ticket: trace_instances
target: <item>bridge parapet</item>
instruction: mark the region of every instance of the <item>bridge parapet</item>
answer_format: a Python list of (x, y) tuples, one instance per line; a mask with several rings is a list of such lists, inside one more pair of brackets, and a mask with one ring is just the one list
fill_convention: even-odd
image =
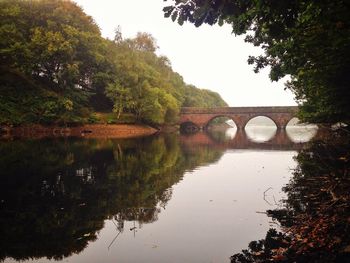
[(180, 113), (183, 114), (226, 114), (243, 113), (247, 114), (248, 113), (297, 113), (298, 109), (298, 106), (275, 106), (269, 107), (264, 106), (260, 107), (217, 107), (213, 108), (191, 107), (182, 107)]
[(191, 123), (200, 129), (204, 129), (208, 124), (211, 120), (217, 117), (227, 117), (233, 120), (239, 129), (243, 129), (246, 125), (250, 119), (259, 116), (264, 116), (270, 118), (276, 125), (280, 129), (284, 129), (290, 120), (295, 117), (298, 111), (298, 106), (274, 106), (272, 107), (227, 107), (209, 108), (187, 107), (181, 109), (180, 118), (179, 124), (182, 125), (186, 123)]

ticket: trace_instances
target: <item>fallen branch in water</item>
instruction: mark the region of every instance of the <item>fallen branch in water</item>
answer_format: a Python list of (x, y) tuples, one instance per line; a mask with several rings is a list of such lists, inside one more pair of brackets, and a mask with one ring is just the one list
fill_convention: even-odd
[(263, 197), (264, 201), (270, 205), (271, 207), (272, 205), (268, 200), (267, 202), (266, 195), (266, 194), (268, 191), (273, 189), (274, 188), (270, 187), (268, 189), (263, 192)]

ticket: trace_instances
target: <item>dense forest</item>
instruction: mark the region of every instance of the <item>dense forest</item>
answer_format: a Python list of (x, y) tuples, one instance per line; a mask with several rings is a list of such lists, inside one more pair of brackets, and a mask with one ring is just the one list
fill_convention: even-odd
[(157, 55), (157, 41), (148, 33), (139, 33), (133, 38), (123, 38), (120, 28), (116, 29), (114, 39), (106, 39), (102, 37), (98, 26), (90, 16), (86, 15), (82, 9), (73, 2), (58, 0), (40, 0), (36, 1), (20, 0), (0, 0), (0, 124), (17, 125), (34, 123), (68, 125), (87, 123), (131, 123), (140, 122), (156, 126), (175, 123), (181, 107), (192, 106), (208, 107), (217, 106), (227, 106), (218, 93), (186, 84), (181, 76), (172, 70), (171, 63), (167, 57)]

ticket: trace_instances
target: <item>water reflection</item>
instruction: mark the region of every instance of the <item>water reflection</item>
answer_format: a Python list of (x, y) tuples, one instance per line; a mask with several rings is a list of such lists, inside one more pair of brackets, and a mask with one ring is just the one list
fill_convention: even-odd
[(316, 140), (300, 151), (296, 157), (298, 164), (289, 183), (283, 188), (287, 196), (284, 209), (268, 210), (268, 214), (283, 226), (284, 233), (279, 233), (271, 228), (267, 233), (265, 239), (250, 242), (249, 249), (233, 256), (230, 261), (235, 263), (250, 262), (268, 262), (276, 260), (280, 262), (350, 262), (350, 220), (350, 196), (349, 192), (350, 184), (349, 176), (350, 164), (350, 137), (348, 131), (340, 131), (329, 134), (321, 140)]
[(156, 221), (161, 210), (171, 197), (171, 186), (181, 180), (185, 171), (193, 169), (199, 165), (216, 161), (221, 157), (223, 151), (200, 149), (191, 152), (181, 148), (174, 136), (147, 138), (133, 140), (79, 140), (75, 139), (57, 140), (0, 142), (0, 223), (1, 229), (0, 248), (0, 260), (11, 257), (17, 260), (45, 257), (58, 260), (83, 250), (90, 241), (96, 240), (98, 231), (104, 226), (104, 220), (113, 218), (116, 222), (118, 231), (123, 231), (125, 221), (137, 221), (139, 225)]
[(286, 133), (287, 131), (288, 136), (293, 142), (300, 143), (309, 141), (316, 136), (318, 132), (318, 127), (316, 126), (318, 125), (301, 123), (299, 119), (298, 118), (294, 118), (289, 121), (289, 122), (286, 128)]
[(237, 131), (237, 129), (233, 127), (232, 128), (228, 128), (225, 132), (225, 137), (229, 139), (233, 139), (236, 135)]
[(288, 136), (292, 141), (297, 143), (301, 143), (309, 141), (316, 136), (318, 130), (317, 126), (287, 126), (287, 127), (286, 131)]
[[(287, 178), (294, 163), (292, 159), (295, 150), (303, 148), (303, 144), (294, 144), (284, 131), (278, 131), (272, 139), (264, 143), (252, 142), (243, 130), (228, 132), (199, 133), (187, 136), (168, 135), (126, 140), (106, 139), (93, 140), (73, 139), (20, 140), (0, 142), (0, 260), (11, 262), (10, 258), (17, 260), (36, 260), (43, 263), (43, 258), (59, 260), (70, 258), (71, 262), (93, 262), (97, 260), (115, 262), (113, 258), (106, 259), (104, 253), (109, 249), (115, 248), (120, 262), (129, 262), (131, 257), (137, 262), (164, 262), (164, 258), (172, 258), (174, 262), (202, 262), (213, 251), (226, 260), (231, 253), (232, 237), (237, 235), (236, 246), (241, 248), (243, 243), (263, 232), (268, 225), (256, 211), (271, 206), (262, 199), (263, 191), (270, 187), (274, 188), (270, 197), (279, 198), (278, 188)], [(157, 236), (165, 250), (153, 252), (160, 244), (151, 243), (151, 235)], [(188, 171), (195, 171), (185, 184), (178, 186)], [(132, 246), (137, 247), (138, 254), (134, 252)], [(207, 165), (220, 162), (216, 167)], [(164, 237), (165, 233), (171, 233), (171, 237)], [(177, 196), (173, 198), (173, 191), (177, 191)], [(226, 151), (234, 149), (248, 151)], [(178, 248), (185, 253), (177, 253)], [(101, 235), (104, 243), (101, 248)], [(142, 233), (140, 228), (148, 230)]]
[[(252, 140), (248, 133), (244, 130), (238, 130), (234, 128), (220, 130), (212, 129), (206, 132), (199, 132), (192, 134), (183, 135), (180, 139), (183, 144), (192, 145), (205, 145), (210, 146), (214, 148), (229, 149), (249, 149), (272, 150), (297, 150), (302, 148), (306, 140), (294, 142), (290, 137), (288, 133), (284, 130), (276, 130), (273, 136), (268, 140), (263, 142)], [(260, 127), (256, 129), (258, 136), (265, 137), (265, 138), (270, 137), (271, 129), (267, 128), (262, 128)], [(298, 134), (302, 134), (303, 129), (298, 130)], [(306, 135), (300, 135), (305, 137), (309, 137)], [(317, 133), (317, 129), (316, 132), (315, 137)]]
[[(317, 126), (313, 125), (288, 125), (286, 130), (279, 130), (273, 125), (268, 126), (258, 125), (249, 125), (243, 130), (239, 130), (235, 127), (231, 128), (226, 128), (218, 127), (220, 128), (211, 127), (206, 133), (218, 143), (222, 143), (235, 140), (235, 138), (238, 140), (248, 140), (252, 142), (259, 143), (266, 143), (270, 141), (274, 141), (279, 143), (282, 141), (286, 142), (299, 143), (304, 143), (309, 141), (317, 135), (318, 131)], [(281, 139), (281, 137), (287, 137), (288, 138)]]
[(273, 126), (248, 126), (245, 128), (248, 138), (251, 140), (258, 143), (270, 141), (276, 134), (277, 128)]

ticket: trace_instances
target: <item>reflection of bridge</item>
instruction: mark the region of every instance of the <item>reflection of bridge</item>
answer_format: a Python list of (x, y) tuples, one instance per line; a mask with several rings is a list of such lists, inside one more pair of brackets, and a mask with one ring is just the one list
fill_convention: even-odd
[(284, 129), (287, 125), (290, 120), (295, 116), (298, 110), (298, 107), (291, 106), (293, 107), (232, 107), (210, 108), (191, 108), (189, 107), (181, 109), (180, 119), (179, 124), (183, 126), (190, 125), (188, 126), (195, 125), (199, 129), (205, 128), (212, 119), (219, 117), (226, 117), (232, 119), (235, 123), (238, 129), (243, 129), (249, 121), (253, 118), (260, 116), (264, 116), (270, 118), (276, 125), (278, 129)]
[(189, 135), (183, 135), (180, 137), (181, 143), (190, 147), (198, 145), (207, 145), (215, 148), (230, 149), (250, 149), (273, 150), (300, 150), (305, 143), (296, 143), (291, 140), (288, 136), (286, 131), (281, 129), (277, 130), (275, 136), (268, 141), (260, 143), (252, 141), (247, 135), (245, 131), (241, 129), (242, 130), (237, 130), (237, 133), (233, 139), (219, 140), (216, 139), (208, 133), (204, 132), (200, 132)]

